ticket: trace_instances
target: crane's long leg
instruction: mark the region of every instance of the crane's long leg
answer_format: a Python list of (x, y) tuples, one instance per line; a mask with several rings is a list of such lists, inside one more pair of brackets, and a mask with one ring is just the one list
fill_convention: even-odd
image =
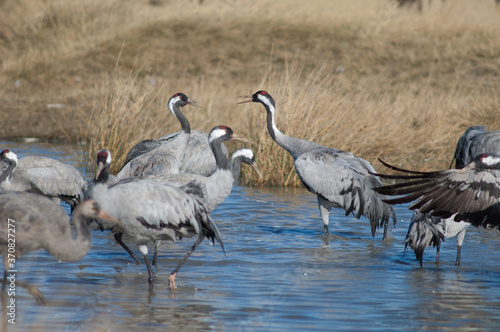
[(178, 264), (169, 277), (169, 288), (171, 289), (175, 289), (176, 287), (175, 281), (177, 273), (188, 258), (197, 247), (203, 240), (205, 236), (201, 233), (198, 238), (194, 244), (188, 251)]
[(324, 234), (325, 236), (329, 236), (328, 224), (329, 222), (329, 211), (330, 207), (327, 201), (319, 195), (318, 194), (317, 198), (319, 210), (321, 215), (324, 226)]
[(131, 250), (122, 240), (122, 233), (115, 233), (114, 236), (115, 239), (118, 244), (124, 249), (125, 249), (128, 254), (135, 260), (136, 264), (140, 265), (140, 261), (138, 259)]
[(149, 284), (149, 292), (151, 293), (153, 291), (154, 281), (155, 280), (153, 271), (148, 256), (148, 249), (147, 245), (138, 245), (139, 249), (143, 255), (148, 272), (148, 276), (149, 276), (148, 280)]
[[(34, 298), (36, 302), (40, 304), (44, 305), (48, 304), (44, 297), (40, 291), (36, 286), (23, 282), (20, 281), (16, 279), (15, 283), (16, 287), (19, 286), (25, 288), (30, 295)], [(7, 276), (7, 270), (4, 270), (4, 277), (2, 281), (2, 294), (5, 292), (7, 283), (8, 283)]]
[(457, 253), (455, 265), (458, 266), (460, 266), (461, 251), (462, 246), (466, 231), (466, 228), (457, 234)]
[(436, 245), (436, 261), (435, 261), (437, 265), (439, 263), (439, 259), (440, 247), (440, 243)]
[[(15, 282), (16, 286), (19, 286), (25, 288), (29, 294), (31, 294), (34, 299), (39, 303), (45, 305), (47, 302), (40, 291), (39, 290), (36, 286), (23, 282), (16, 280)], [(4, 277), (2, 281), (2, 295), (5, 290), (6, 290), (8, 273), (7, 271), (9, 267), (7, 263), (7, 261), (5, 257), (3, 257), (4, 273)]]
[(160, 247), (161, 241), (159, 240), (157, 241), (155, 241), (154, 253), (153, 258), (152, 265), (156, 266), (157, 264), (157, 260), (159, 245)]

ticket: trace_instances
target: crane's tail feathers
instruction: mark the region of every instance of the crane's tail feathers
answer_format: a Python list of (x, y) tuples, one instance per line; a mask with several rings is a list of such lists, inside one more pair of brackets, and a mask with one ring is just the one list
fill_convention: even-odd
[(409, 247), (413, 249), (416, 258), (422, 267), (423, 256), (425, 249), (429, 246), (435, 247), (440, 245), (441, 241), (445, 240), (444, 231), (444, 223), (438, 218), (416, 211), (415, 211), (412, 217), (405, 240), (405, 251)]
[(203, 231), (206, 237), (212, 240), (213, 245), (216, 239), (218, 241), (225, 256), (226, 258), (227, 256), (222, 239), (220, 233), (216, 224), (209, 213), (207, 212), (206, 217), (207, 215), (207, 218), (204, 223), (203, 226)]

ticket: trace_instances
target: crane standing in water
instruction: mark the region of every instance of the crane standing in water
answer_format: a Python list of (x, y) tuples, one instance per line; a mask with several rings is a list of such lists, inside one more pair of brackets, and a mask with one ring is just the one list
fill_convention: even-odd
[(275, 124), (275, 101), (268, 92), (260, 90), (250, 96), (243, 97), (251, 99), (242, 102), (257, 102), (262, 104), (267, 112), (267, 127), (270, 135), (276, 143), (289, 152), (295, 163), (295, 170), (307, 189), (317, 196), (318, 204), (324, 227), (325, 236), (329, 234), (329, 211), (332, 207), (345, 209), (347, 216), (352, 212), (357, 212), (353, 215), (359, 218), (363, 215), (369, 219), (371, 226), (372, 237), (378, 227), (384, 226), (384, 240), (387, 236), (389, 220), (391, 216), (395, 225), (396, 217), (392, 207), (382, 201), (386, 197), (375, 193), (370, 189), (382, 186), (378, 177), (371, 174), (374, 170), (370, 163), (363, 159), (355, 156), (351, 153), (337, 149), (325, 147), (313, 142), (288, 136), (280, 132)]
[[(87, 224), (90, 219), (96, 219), (105, 220), (117, 226), (118, 221), (106, 214), (94, 200), (86, 200), (79, 204), (73, 213), (72, 220), (74, 227), (74, 238), (73, 236), (69, 217), (62, 207), (48, 198), (38, 194), (23, 192), (0, 192), (0, 214), (5, 220), (0, 223), (0, 252), (3, 257), (4, 269), (3, 290), (7, 279), (7, 271), (12, 268), (16, 261), (26, 253), (40, 249), (44, 249), (57, 259), (66, 262), (76, 262), (87, 254), (91, 246), (91, 236)], [(25, 287), (32, 296), (40, 303), (46, 302), (38, 287), (16, 281), (16, 285)]]
[[(417, 259), (422, 267), (423, 253), (427, 246), (433, 245), (436, 246), (436, 263), (439, 263), (439, 254), (441, 241), (448, 238), (457, 237), (457, 249), (455, 265), (460, 267), (461, 261), (461, 251), (466, 231), (470, 223), (463, 221), (459, 222), (455, 222), (453, 217), (447, 218), (440, 218), (421, 213), (417, 210), (413, 216), (409, 227), (405, 242), (405, 248), (409, 246), (414, 250)], [(462, 134), (457, 143), (453, 159), (456, 163), (456, 168), (461, 169), (472, 162), (475, 156), (485, 153), (500, 154), (500, 131), (486, 131), (486, 126), (482, 125), (480, 126), (471, 126)]]

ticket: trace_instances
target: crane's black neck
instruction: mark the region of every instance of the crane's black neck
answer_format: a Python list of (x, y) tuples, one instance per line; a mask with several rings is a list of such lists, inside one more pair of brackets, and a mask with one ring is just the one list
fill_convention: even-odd
[(105, 165), (102, 170), (99, 174), (97, 179), (95, 179), (95, 183), (98, 184), (96, 183), (106, 184), (108, 181), (110, 174), (110, 165)]
[(178, 105), (174, 105), (173, 108), (173, 112), (176, 117), (180, 123), (181, 125), (182, 131), (188, 134), (190, 134), (191, 129), (190, 128), (190, 123), (182, 112), (180, 106)]
[(242, 159), (245, 157), (241, 156), (237, 156), (239, 157), (232, 158), (230, 164), (233, 177), (234, 181), (238, 181), (240, 175), (241, 169), (241, 167)]
[(12, 173), (17, 166), (17, 162), (13, 160), (7, 159), (5, 160), (9, 165), (5, 171), (0, 175), (0, 183), (4, 182)]
[(214, 154), (216, 162), (216, 166), (217, 170), (230, 170), (230, 165), (229, 161), (227, 157), (222, 150), (223, 138), (213, 140), (210, 144), (210, 146)]

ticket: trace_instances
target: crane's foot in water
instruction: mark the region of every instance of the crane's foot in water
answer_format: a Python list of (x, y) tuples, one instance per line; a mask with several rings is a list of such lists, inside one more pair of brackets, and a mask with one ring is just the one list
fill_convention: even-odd
[(329, 237), (330, 233), (329, 235), (328, 225), (324, 225), (324, 235), (325, 237)]
[(172, 290), (176, 288), (176, 272), (175, 272), (169, 275), (169, 277), (168, 282), (169, 280), (169, 286), (170, 290)]
[(38, 303), (44, 305), (48, 304), (46, 300), (40, 291), (36, 286), (31, 285), (27, 285), (26, 288), (27, 292), (32, 295), (32, 296), (36, 301)]

